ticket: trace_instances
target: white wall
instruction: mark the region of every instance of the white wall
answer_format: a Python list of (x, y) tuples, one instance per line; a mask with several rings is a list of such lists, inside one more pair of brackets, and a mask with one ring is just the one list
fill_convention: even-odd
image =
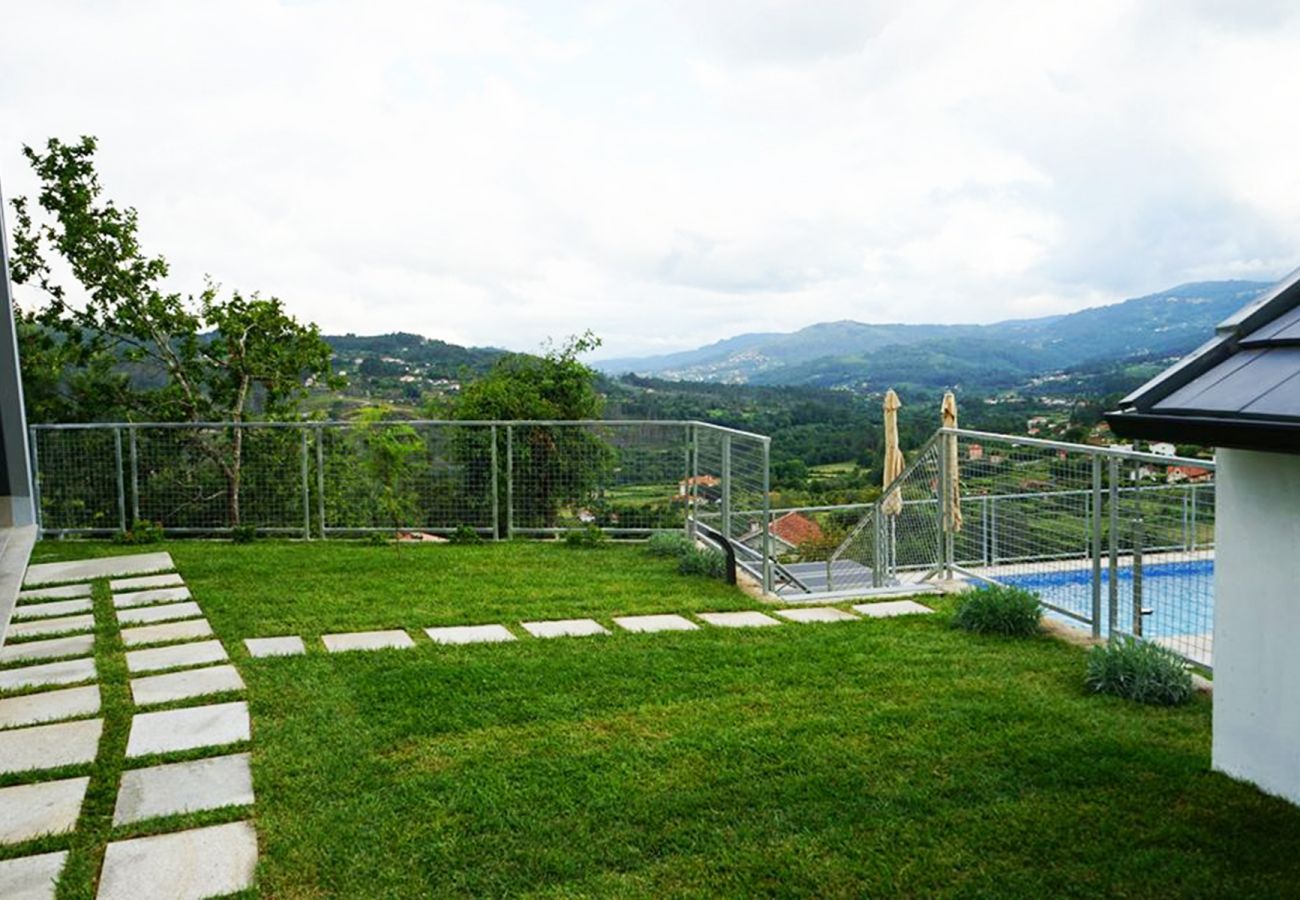
[(1300, 804), (1300, 456), (1222, 449), (1217, 453), (1214, 666), (1213, 765), (1217, 770), (1253, 782), (1266, 791)]

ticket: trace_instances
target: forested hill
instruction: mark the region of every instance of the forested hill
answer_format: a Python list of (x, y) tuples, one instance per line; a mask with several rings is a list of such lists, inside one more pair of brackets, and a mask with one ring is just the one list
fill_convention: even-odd
[(465, 347), (409, 333), (398, 332), (384, 335), (360, 336), (352, 334), (322, 336), (334, 351), (336, 370), (345, 370), (349, 375), (384, 376), (417, 375), (432, 379), (455, 379), (465, 368), (475, 373), (483, 373), (507, 351), (494, 348), (477, 348)]
[(847, 321), (819, 323), (792, 333), (744, 334), (695, 350), (654, 357), (607, 359), (593, 364), (607, 373), (638, 373), (669, 379), (759, 384), (803, 385), (873, 391), (889, 385), (959, 385), (983, 389), (1008, 388), (1051, 373), (1132, 361), (1154, 360), (1186, 354), (1212, 334), (1215, 325), (1268, 287), (1266, 282), (1218, 281), (1186, 284), (1159, 293), (1070, 314), (981, 325), (881, 325)]

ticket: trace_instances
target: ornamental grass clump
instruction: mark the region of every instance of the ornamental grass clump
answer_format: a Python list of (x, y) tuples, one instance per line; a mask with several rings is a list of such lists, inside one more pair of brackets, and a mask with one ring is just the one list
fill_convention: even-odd
[(723, 578), (726, 573), (726, 560), (721, 552), (711, 549), (703, 549), (691, 546), (678, 559), (678, 572), (683, 575), (701, 575), (716, 578)]
[(1124, 697), (1142, 703), (1166, 706), (1178, 705), (1187, 702), (1193, 694), (1192, 676), (1185, 663), (1174, 652), (1156, 644), (1139, 641), (1131, 637), (1120, 637), (1111, 640), (1106, 646), (1093, 647), (1088, 656), (1085, 682), (1090, 691)]
[(995, 585), (991, 585), (969, 592), (964, 596), (953, 620), (956, 627), (975, 633), (1014, 636), (1032, 636), (1038, 632), (1042, 609), (1038, 594), (1024, 589)]
[(675, 531), (673, 532), (659, 532), (652, 535), (645, 545), (646, 552), (653, 556), (670, 558), (683, 556), (693, 545), (689, 538), (683, 533)]

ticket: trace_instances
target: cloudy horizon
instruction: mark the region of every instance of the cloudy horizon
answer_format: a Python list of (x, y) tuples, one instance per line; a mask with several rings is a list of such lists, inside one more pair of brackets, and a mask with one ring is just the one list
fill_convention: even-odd
[(605, 339), (600, 358), (674, 352), (751, 331), (790, 331), (819, 321), (984, 322), (1074, 311), (1203, 279), (1275, 279), (1300, 264), (1300, 168), (1293, 162), (1298, 126), (1284, 113), (1300, 102), (1300, 13), (1284, 2), (1092, 3), (699, 2), (554, 4), (329, 0), (133, 3), (109, 1), (24, 4), (6, 12), (9, 38), (0, 62), (0, 180), (7, 198), (36, 191), (20, 146), (95, 134), (105, 195), (139, 211), (144, 249), (169, 259), (172, 289), (197, 293), (206, 273), (228, 288), (279, 296), (293, 313), (333, 333), (413, 332), (459, 344), (534, 350), (545, 340), (591, 329)]

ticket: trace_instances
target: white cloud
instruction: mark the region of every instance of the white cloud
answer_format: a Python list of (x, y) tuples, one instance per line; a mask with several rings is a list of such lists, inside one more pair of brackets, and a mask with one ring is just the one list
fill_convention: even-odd
[(1287, 113), (1300, 102), (1300, 21), (1287, 3), (797, 3), (792, 0), (560, 5), (446, 2), (118, 2), (25, 4), (6, 13), (6, 52), (0, 56), (0, 176), (9, 195), (35, 190), (19, 145), (91, 132), (101, 139), (100, 171), (110, 195), (139, 209), (147, 247), (170, 258), (177, 288), (196, 290), (205, 272), (229, 286), (273, 293), (329, 331), (410, 330), (457, 342), (533, 349), (546, 337), (596, 329), (609, 356), (677, 349), (747, 330), (792, 329), (818, 320), (975, 321), (1062, 311), (1205, 277), (1272, 277), (1300, 262), (1300, 171), (1293, 163), (1300, 125)]

